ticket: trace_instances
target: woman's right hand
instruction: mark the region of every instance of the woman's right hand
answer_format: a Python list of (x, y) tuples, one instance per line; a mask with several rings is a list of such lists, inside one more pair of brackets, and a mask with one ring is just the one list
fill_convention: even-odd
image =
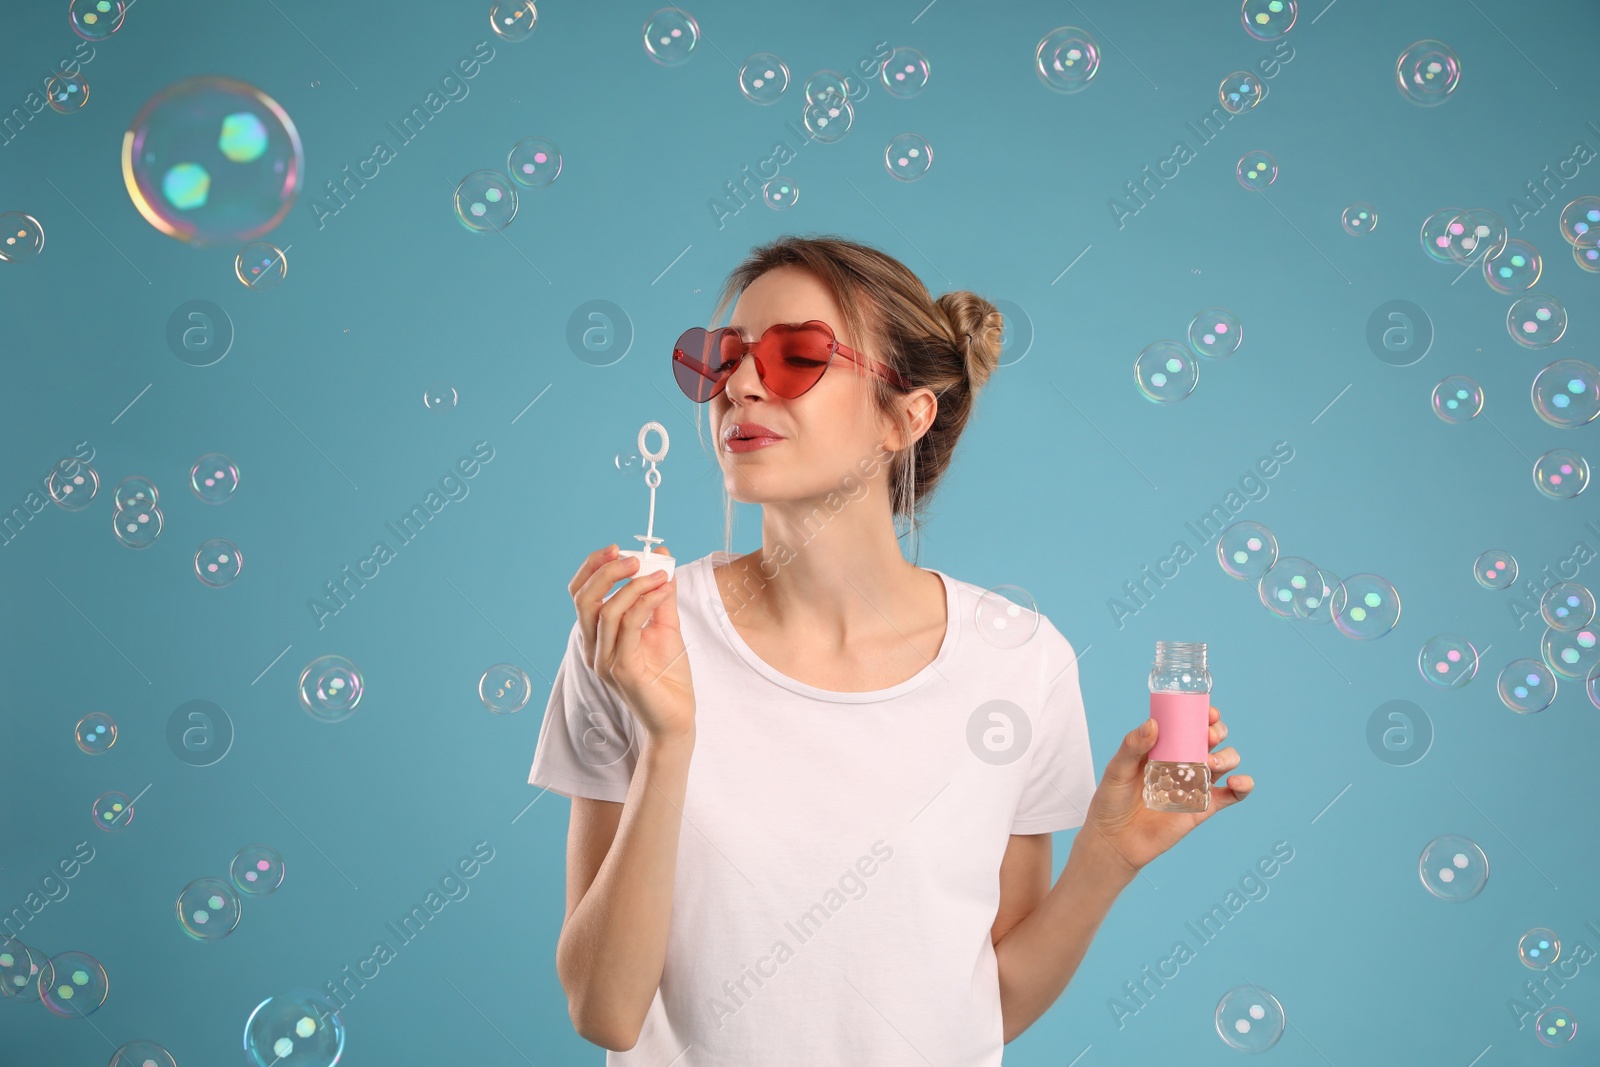
[[(584, 660), (611, 691), (618, 695), (653, 742), (678, 741), (693, 736), (695, 705), (690, 666), (681, 632), (677, 609), (675, 576), (669, 583), (659, 571), (640, 579), (632, 579), (641, 564), (636, 558), (621, 556), (615, 544), (589, 554), (569, 584), (580, 624), (580, 636)], [(607, 600), (605, 596), (615, 583), (627, 579), (626, 584)], [(664, 544), (655, 550), (667, 554)]]

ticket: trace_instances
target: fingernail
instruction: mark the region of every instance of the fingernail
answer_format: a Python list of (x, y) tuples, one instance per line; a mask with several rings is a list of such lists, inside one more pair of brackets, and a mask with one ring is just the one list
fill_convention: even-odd
[(1153, 720), (1147, 720), (1140, 728), (1140, 733), (1144, 736), (1149, 736), (1153, 728)]

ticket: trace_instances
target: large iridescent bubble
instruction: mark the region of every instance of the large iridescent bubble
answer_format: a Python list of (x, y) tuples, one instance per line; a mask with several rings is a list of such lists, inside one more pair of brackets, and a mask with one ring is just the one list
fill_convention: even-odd
[(288, 214), (303, 181), (304, 164), (301, 140), (293, 122), (278, 103), (252, 85), (226, 78), (200, 77), (172, 84), (147, 102), (134, 118), (123, 138), (122, 167), (128, 193), (141, 214), (162, 233), (197, 245), (251, 241), (273, 229)]

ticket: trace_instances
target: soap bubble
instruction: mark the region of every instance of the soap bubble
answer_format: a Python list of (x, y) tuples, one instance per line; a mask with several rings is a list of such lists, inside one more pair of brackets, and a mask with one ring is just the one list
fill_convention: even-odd
[(547, 188), (560, 174), (563, 161), (561, 153), (554, 143), (541, 137), (534, 136), (519, 140), (508, 153), (507, 170), (513, 180), (526, 188)]
[(204, 877), (193, 880), (182, 890), (176, 902), (176, 915), (185, 933), (195, 940), (216, 941), (228, 936), (237, 926), (242, 914), (242, 901), (236, 889), (228, 883), (218, 878)]
[(235, 855), (230, 865), (230, 877), (233, 883), (240, 891), (253, 896), (264, 896), (272, 893), (281, 886), (285, 876), (285, 865), (282, 856), (269, 846), (256, 844), (244, 847)]
[(763, 200), (769, 208), (778, 211), (786, 210), (797, 203), (799, 192), (798, 184), (781, 174), (763, 184)]
[(1236, 175), (1240, 184), (1246, 189), (1252, 191), (1262, 191), (1274, 182), (1278, 174), (1278, 166), (1273, 156), (1262, 150), (1252, 150), (1241, 157), (1236, 166)]
[(1596, 600), (1592, 593), (1581, 584), (1568, 582), (1555, 585), (1546, 590), (1541, 599), (1540, 614), (1550, 628), (1561, 631), (1577, 630), (1587, 626), (1594, 618), (1596, 610)]
[(1310, 561), (1300, 557), (1281, 557), (1262, 573), (1257, 584), (1258, 595), (1262, 604), (1276, 615), (1290, 619), (1295, 618), (1294, 599), (1313, 587), (1313, 583), (1318, 580), (1318, 568)]
[(298, 988), (267, 998), (254, 1008), (247, 1020), (244, 1035), (244, 1050), (252, 1067), (330, 1067), (339, 1062), (345, 1043), (345, 1027), (335, 1006), (323, 993), (309, 989)]
[(1597, 630), (1586, 626), (1570, 630), (1547, 629), (1541, 639), (1541, 654), (1544, 662), (1558, 675), (1573, 680), (1583, 679), (1600, 658), (1600, 646), (1597, 642)]
[(1558, 428), (1571, 428), (1591, 422), (1600, 414), (1600, 368), (1581, 360), (1565, 359), (1550, 364), (1539, 372), (1532, 383), (1531, 398), (1536, 412), (1543, 421)]
[(88, 506), (98, 491), (99, 479), (97, 472), (86, 462), (71, 456), (58, 460), (46, 480), (47, 494), (53, 503), (65, 510), (78, 511)]
[(339, 655), (324, 655), (314, 660), (305, 667), (299, 677), (297, 685), (302, 706), (313, 718), (330, 723), (342, 721), (352, 715), (358, 704), (364, 691), (364, 682), (360, 670), (349, 660)]
[(235, 275), (246, 288), (256, 291), (268, 291), (276, 288), (286, 279), (287, 263), (285, 252), (269, 242), (253, 242), (241, 249), (235, 260)]
[(1507, 551), (1496, 549), (1484, 551), (1475, 561), (1473, 567), (1475, 580), (1486, 589), (1502, 590), (1510, 587), (1515, 582), (1518, 572), (1518, 566), (1514, 557)]
[(1342, 581), (1332, 600), (1333, 620), (1340, 631), (1355, 639), (1368, 640), (1379, 638), (1390, 632), (1398, 622), (1401, 606), (1397, 591), (1387, 580), (1376, 574), (1356, 574)]
[(1524, 658), (1512, 661), (1501, 672), (1497, 680), (1497, 691), (1505, 707), (1520, 714), (1538, 713), (1551, 705), (1557, 692), (1557, 678), (1546, 664), (1538, 660)]
[(123, 478), (113, 490), (113, 502), (117, 509), (140, 505), (156, 505), (159, 501), (159, 491), (151, 480), (142, 476), (132, 475)]
[(1282, 1004), (1269, 992), (1251, 983), (1231, 989), (1220, 999), (1215, 1011), (1215, 1027), (1221, 1039), (1233, 1049), (1250, 1052), (1260, 1052), (1274, 1047), (1285, 1032), (1286, 1017)]
[(1484, 397), (1483, 390), (1475, 380), (1463, 375), (1451, 375), (1440, 381), (1435, 387), (1431, 396), (1433, 410), (1440, 419), (1451, 424), (1462, 424), (1477, 416), (1483, 409)]
[(518, 196), (514, 185), (506, 176), (495, 170), (479, 170), (469, 174), (458, 184), (454, 196), (456, 214), (464, 226), (470, 231), (482, 233), (492, 230), (504, 230), (515, 217), (518, 206)]
[(1556, 1047), (1570, 1043), (1576, 1036), (1576, 1021), (1569, 1009), (1559, 1006), (1551, 1006), (1540, 1011), (1535, 1021), (1535, 1034), (1540, 1043), (1548, 1047)]
[(1581, 247), (1595, 247), (1600, 241), (1600, 196), (1585, 195), (1576, 198), (1565, 205), (1559, 219), (1559, 228), (1564, 239), (1570, 244)]
[(1213, 359), (1225, 358), (1236, 352), (1242, 341), (1242, 325), (1237, 316), (1227, 309), (1218, 307), (1204, 308), (1194, 316), (1188, 328), (1188, 341), (1190, 349), (1198, 356)]
[(850, 99), (857, 87), (847, 76), (831, 69), (823, 69), (812, 74), (807, 80), (803, 88), (804, 99), (808, 104), (831, 99)]
[(1585, 681), (1585, 691), (1592, 704), (1600, 710), (1600, 663), (1597, 663), (1591, 670)]
[(53, 971), (48, 957), (42, 952), (0, 932), (0, 999), (11, 998), (23, 1003), (40, 1000), (40, 989), (48, 990), (54, 983)]
[(1279, 38), (1288, 32), (1295, 23), (1298, 11), (1296, 0), (1244, 0), (1241, 10), (1241, 19), (1246, 32), (1257, 40), (1267, 41)]
[(1426, 107), (1436, 106), (1448, 100), (1460, 82), (1460, 61), (1453, 49), (1439, 40), (1423, 39), (1410, 44), (1399, 56), (1396, 65), (1396, 78), (1399, 91), (1411, 103)]
[(116, 33), (122, 26), (127, 11), (123, 0), (72, 0), (70, 11), (70, 24), (74, 32), (81, 38), (91, 41), (103, 40)]
[(1332, 604), (1334, 595), (1340, 584), (1338, 576), (1325, 568), (1314, 566), (1308, 577), (1309, 581), (1305, 587), (1297, 591), (1290, 601), (1291, 610), (1294, 618), (1315, 623), (1325, 623), (1332, 620)]
[(202, 583), (213, 588), (221, 588), (232, 584), (239, 576), (242, 570), (242, 558), (238, 549), (232, 542), (224, 539), (212, 539), (203, 543), (197, 551), (194, 560), (195, 573)]
[(1489, 208), (1474, 208), (1461, 212), (1451, 219), (1445, 231), (1446, 242), (1443, 246), (1444, 253), (1455, 263), (1466, 266), (1498, 254), (1504, 249), (1509, 239), (1509, 230), (1503, 219)]
[(1573, 247), (1574, 262), (1583, 270), (1590, 273), (1600, 273), (1600, 247), (1579, 244)]
[(482, 675), (478, 684), (478, 693), (483, 704), (492, 712), (499, 714), (515, 713), (526, 705), (531, 691), (531, 682), (525, 671), (515, 665), (502, 663), (490, 667)]
[(1341, 216), (1341, 225), (1346, 232), (1356, 236), (1370, 233), (1375, 229), (1378, 219), (1377, 209), (1369, 203), (1357, 202), (1346, 207)]
[(1217, 540), (1217, 558), (1224, 572), (1235, 579), (1256, 581), (1277, 561), (1279, 545), (1272, 531), (1263, 525), (1252, 521), (1239, 521), (1224, 529)]
[(148, 548), (160, 535), (164, 525), (164, 515), (158, 505), (134, 505), (114, 511), (112, 519), (114, 534), (119, 542), (132, 549)]
[(250, 242), (276, 227), (291, 209), (303, 179), (304, 161), (300, 137), (293, 122), (277, 102), (253, 86), (235, 80), (208, 76), (183, 80), (163, 90), (142, 107), (123, 136), (122, 174), (129, 194), (142, 216), (165, 235), (197, 244)]
[(1542, 272), (1542, 259), (1537, 249), (1530, 243), (1521, 239), (1514, 238), (1506, 241), (1503, 248), (1484, 257), (1482, 263), (1485, 280), (1496, 291), (1505, 294), (1531, 289), (1538, 281)]
[(739, 86), (743, 95), (752, 102), (764, 106), (776, 103), (786, 91), (790, 83), (790, 70), (777, 55), (769, 53), (756, 53), (747, 58), (739, 72)]
[(63, 1018), (80, 1018), (92, 1014), (104, 1004), (108, 990), (108, 979), (104, 968), (95, 958), (84, 952), (68, 951), (51, 957), (49, 963), (49, 985), (43, 970), (40, 975), (41, 1003), (54, 1014)]
[(1477, 842), (1461, 835), (1447, 834), (1436, 838), (1427, 844), (1419, 857), (1418, 868), (1422, 884), (1434, 896), (1446, 901), (1464, 901), (1477, 895), (1483, 888), (1489, 876), (1489, 860)]
[(1553, 449), (1537, 459), (1532, 472), (1536, 488), (1549, 499), (1570, 499), (1580, 494), (1587, 485), (1590, 473), (1587, 461), (1580, 453), (1566, 449)]
[(1167, 403), (1181, 401), (1193, 392), (1198, 383), (1199, 363), (1186, 347), (1175, 341), (1159, 340), (1146, 347), (1135, 360), (1134, 369), (1136, 383), (1144, 398), (1156, 403)]
[(908, 47), (897, 47), (885, 61), (880, 70), (880, 80), (890, 94), (902, 99), (916, 96), (927, 86), (931, 72), (928, 60), (919, 50)]
[(806, 104), (803, 117), (803, 123), (809, 137), (819, 143), (835, 143), (844, 137), (852, 127), (855, 115), (853, 106), (845, 94), (834, 92), (825, 92)]
[(23, 262), (36, 258), (42, 251), (44, 243), (44, 232), (38, 220), (32, 216), (21, 212), (0, 212), (0, 262)]
[(219, 453), (209, 453), (200, 457), (191, 468), (190, 484), (196, 496), (207, 504), (221, 504), (232, 498), (239, 488), (240, 474), (237, 465), (226, 455)]
[(933, 151), (926, 139), (915, 133), (902, 133), (891, 139), (885, 149), (885, 164), (891, 177), (904, 182), (917, 181), (930, 170), (933, 159)]
[(509, 42), (519, 42), (531, 37), (537, 22), (537, 8), (533, 0), (495, 0), (490, 4), (489, 18), (492, 31), (500, 38)]
[(1257, 106), (1264, 96), (1263, 82), (1254, 74), (1247, 71), (1236, 71), (1226, 76), (1219, 85), (1218, 94), (1222, 107), (1230, 113), (1237, 114)]
[(64, 71), (48, 79), (46, 86), (47, 103), (57, 113), (68, 114), (80, 109), (86, 104), (89, 96), (89, 88), (85, 79), (79, 74)]
[(1518, 950), (1519, 958), (1524, 965), (1535, 970), (1544, 970), (1556, 962), (1560, 955), (1561, 941), (1554, 931), (1547, 928), (1535, 928), (1528, 931), (1519, 939)]
[(452, 410), (457, 406), (459, 398), (456, 389), (446, 382), (438, 381), (428, 386), (424, 394), (424, 404), (427, 409), (436, 412), (443, 412)]
[(1454, 689), (1463, 687), (1475, 677), (1479, 664), (1479, 655), (1474, 645), (1466, 638), (1455, 634), (1440, 634), (1428, 640), (1419, 653), (1418, 666), (1424, 680), (1439, 688)]
[(75, 727), (75, 739), (79, 748), (86, 753), (93, 755), (103, 754), (114, 746), (117, 736), (117, 725), (110, 716), (102, 712), (90, 712), (81, 717)]
[(647, 20), (643, 29), (643, 42), (645, 50), (652, 60), (664, 66), (679, 66), (690, 59), (699, 39), (700, 32), (696, 20), (687, 12), (675, 7), (658, 9)]
[(134, 1040), (116, 1048), (108, 1067), (176, 1067), (176, 1060), (168, 1050), (155, 1042), (146, 1040)]
[(1454, 207), (1444, 207), (1425, 218), (1420, 231), (1421, 247), (1433, 262), (1447, 265), (1457, 263), (1450, 251), (1458, 228), (1465, 226), (1462, 210)]
[(1558, 300), (1545, 294), (1529, 293), (1513, 302), (1507, 313), (1507, 327), (1512, 339), (1521, 346), (1532, 349), (1547, 348), (1561, 339), (1567, 327), (1567, 314), (1563, 304)]
[(121, 791), (109, 791), (97, 797), (92, 806), (91, 813), (94, 824), (103, 831), (111, 833), (120, 832), (132, 823), (135, 813), (131, 798)]
[(979, 597), (974, 610), (974, 624), (981, 638), (993, 647), (1008, 650), (1020, 648), (1031, 640), (1039, 629), (1039, 613), (1035, 600), (1025, 588), (1012, 585), (1001, 585), (985, 591)]
[(1085, 30), (1072, 26), (1054, 28), (1042, 38), (1036, 48), (1035, 59), (1036, 72), (1048, 88), (1064, 94), (1078, 93), (1088, 86), (1099, 70), (1100, 52), (1096, 39)]

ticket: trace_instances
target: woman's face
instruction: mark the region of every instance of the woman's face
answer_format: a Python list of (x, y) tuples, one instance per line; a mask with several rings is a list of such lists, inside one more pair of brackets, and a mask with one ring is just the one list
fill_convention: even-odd
[[(848, 358), (836, 356), (818, 382), (798, 399), (777, 396), (758, 376), (753, 354), (745, 355), (723, 389), (710, 403), (712, 429), (729, 496), (745, 504), (821, 498), (834, 491), (847, 493), (860, 480), (863, 461), (878, 459), (875, 468), (886, 464), (885, 443), (895, 448), (896, 442), (885, 437), (891, 424), (876, 411), (871, 377)], [(839, 343), (871, 360), (878, 358), (871, 343), (849, 335), (843, 315), (825, 286), (805, 269), (780, 266), (762, 275), (740, 294), (728, 324), (749, 340), (758, 339), (769, 326), (819, 320), (828, 323)], [(742, 452), (730, 451), (724, 433), (732, 425), (760, 424), (781, 437), (776, 443)]]

